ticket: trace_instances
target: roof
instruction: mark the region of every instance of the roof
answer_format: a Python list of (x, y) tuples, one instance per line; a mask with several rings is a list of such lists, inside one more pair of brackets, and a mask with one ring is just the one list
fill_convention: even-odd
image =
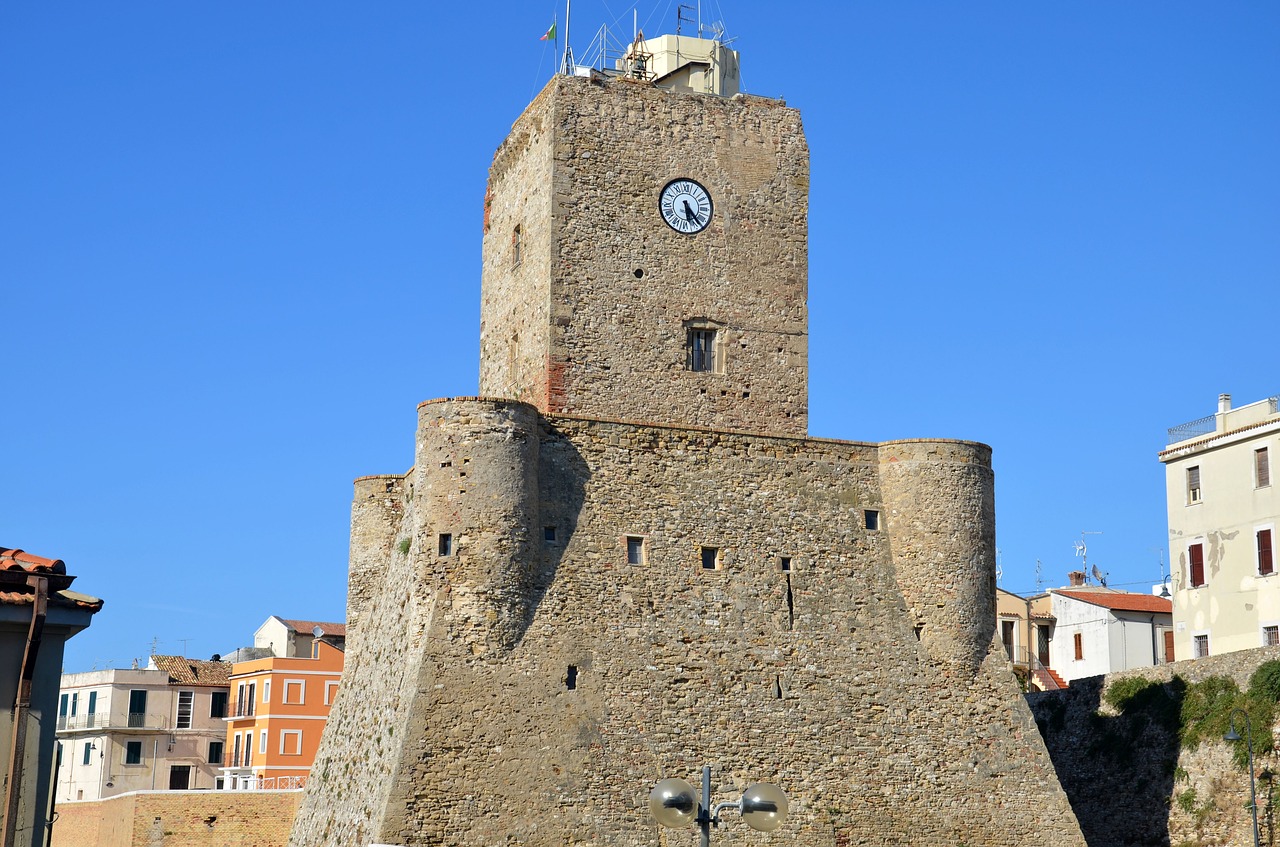
[(1128, 592), (1096, 590), (1056, 589), (1052, 593), (1112, 610), (1172, 614), (1172, 600), (1154, 595)]
[(295, 631), (307, 635), (312, 635), (316, 627), (320, 627), (323, 636), (346, 638), (346, 625), (342, 623), (286, 619), (280, 618), (280, 620)]
[(103, 601), (91, 596), (67, 590), (76, 577), (67, 575), (65, 564), (61, 559), (52, 559), (34, 555), (20, 549), (0, 546), (0, 571), (10, 578), (0, 582), (0, 604), (17, 605), (30, 605), (34, 599), (34, 588), (22, 581), (22, 575), (46, 577), (48, 581), (49, 601), (52, 605), (84, 609), (93, 614), (102, 608)]
[(172, 683), (184, 685), (205, 686), (228, 686), (231, 666), (229, 662), (190, 659), (182, 656), (166, 655), (154, 655), (149, 658), (152, 666), (169, 674)]

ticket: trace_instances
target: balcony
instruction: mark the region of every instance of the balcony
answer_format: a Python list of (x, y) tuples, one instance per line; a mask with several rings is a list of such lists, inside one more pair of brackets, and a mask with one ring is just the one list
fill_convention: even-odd
[(56, 730), (70, 732), (84, 730), (124, 729), (163, 730), (168, 728), (167, 716), (137, 712), (119, 716), (104, 712), (73, 716), (61, 715), (57, 718)]

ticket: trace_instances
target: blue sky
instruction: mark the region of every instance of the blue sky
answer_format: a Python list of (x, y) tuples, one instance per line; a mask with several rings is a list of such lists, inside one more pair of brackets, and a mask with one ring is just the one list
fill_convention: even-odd
[[(489, 161), (517, 114), (551, 74), (555, 50), (537, 39), (564, 10), (559, 1), (471, 4), (278, 2), (5, 3), (0, 14), (0, 302), (8, 336), (0, 368), (5, 413), (0, 416), (0, 544), (65, 559), (81, 590), (107, 599), (92, 628), (68, 644), (67, 670), (125, 664), (151, 650), (204, 656), (245, 644), (266, 616), (342, 619), (352, 478), (410, 467), (417, 402), (476, 391), (481, 207)], [(801, 108), (813, 159), (810, 215), (811, 433), (867, 441), (932, 435), (980, 440), (994, 446), (1002, 586), (1023, 591), (1064, 582), (1080, 532), (1090, 530), (1090, 561), (1137, 590), (1157, 581), (1167, 536), (1160, 451), (1167, 427), (1212, 413), (1220, 391), (1243, 403), (1280, 393), (1275, 306), (1280, 255), (1280, 4), (1268, 2), (925, 2), (771, 3), (704, 3), (703, 19), (722, 19), (742, 56), (744, 87)], [(619, 0), (577, 0), (570, 38), (581, 59), (601, 23), (629, 37), (632, 7)], [(675, 2), (636, 4), (646, 34), (674, 30)]]

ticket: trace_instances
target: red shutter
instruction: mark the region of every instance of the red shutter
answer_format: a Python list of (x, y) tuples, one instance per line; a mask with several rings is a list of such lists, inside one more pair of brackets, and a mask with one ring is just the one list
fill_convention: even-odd
[(1192, 544), (1189, 549), (1190, 567), (1191, 587), (1198, 587), (1205, 584), (1203, 556), (1203, 545), (1199, 544)]
[(1271, 529), (1257, 531), (1258, 574), (1263, 575), (1271, 574), (1274, 569), (1273, 563)]
[(1075, 660), (1083, 660), (1083, 655), (1082, 634), (1076, 633), (1073, 638), (1074, 644)]

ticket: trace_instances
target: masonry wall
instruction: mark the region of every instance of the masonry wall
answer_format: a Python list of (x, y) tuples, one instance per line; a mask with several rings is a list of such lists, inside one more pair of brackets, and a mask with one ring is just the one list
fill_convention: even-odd
[(231, 792), (219, 791), (164, 792), (135, 792), (99, 801), (61, 803), (57, 809), (58, 816), (52, 832), (52, 847), (281, 847), (285, 844), (300, 797), (300, 791)]
[[(1188, 847), (1252, 843), (1248, 772), (1232, 764), (1229, 746), (1212, 740), (1193, 750), (1183, 750), (1177, 737), (1154, 720), (1123, 718), (1104, 702), (1105, 691), (1119, 680), (1136, 677), (1170, 684), (1176, 675), (1190, 685), (1215, 675), (1233, 678), (1242, 690), (1247, 690), (1249, 678), (1263, 661), (1280, 659), (1280, 647), (1243, 651), (1074, 680), (1066, 690), (1031, 693), (1028, 700), (1089, 847), (1142, 847), (1173, 844)], [(1271, 781), (1258, 781), (1259, 818), (1263, 845), (1280, 844), (1280, 810), (1271, 799)], [(1257, 760), (1258, 773), (1276, 772), (1280, 763), (1272, 756)], [(1179, 706), (1182, 697), (1176, 684), (1166, 688)], [(1179, 800), (1190, 789), (1193, 802)]]
[[(632, 81), (555, 77), (520, 118), (495, 157), (486, 201), (487, 229), (484, 240), (480, 393), (526, 400), (545, 412), (802, 435), (807, 432), (807, 255), (808, 151), (798, 112), (780, 101), (742, 95), (731, 98), (669, 92)], [(694, 178), (710, 191), (715, 209), (708, 229), (693, 236), (676, 232), (661, 219), (658, 206), (661, 188), (676, 178)], [(686, 369), (687, 332), (692, 322), (718, 328), (720, 366), (714, 374)], [(511, 237), (520, 225), (525, 256), (517, 267), (512, 260)]]
[(399, 475), (375, 475), (356, 479), (352, 510), (346, 621), (347, 625), (347, 645), (353, 644), (358, 635), (360, 619), (372, 601), (372, 595), (384, 570), (384, 563), (390, 558), (404, 514), (405, 502), (404, 477)]
[[(291, 841), (296, 847), (377, 841), (396, 844), (654, 844), (659, 837), (645, 805), (649, 788), (664, 775), (695, 779), (702, 764), (712, 764), (717, 799), (729, 799), (751, 780), (775, 781), (793, 800), (785, 835), (805, 844), (994, 845), (1026, 843), (1051, 830), (1062, 844), (1080, 844), (1078, 830), (1002, 651), (994, 646), (992, 481), (987, 447), (959, 442), (909, 442), (894, 446), (637, 425), (563, 416), (539, 417), (512, 401), (461, 399), (421, 407), (417, 459), (402, 533), (414, 539), (408, 556), (391, 556), (333, 712)], [(763, 841), (737, 823), (717, 833), (717, 840)], [(627, 537), (643, 539), (643, 562), (627, 562)], [(882, 530), (865, 529), (865, 510), (882, 511)], [(704, 569), (702, 547), (716, 547), (716, 569)], [(439, 532), (449, 531), (457, 546), (440, 554)]]

